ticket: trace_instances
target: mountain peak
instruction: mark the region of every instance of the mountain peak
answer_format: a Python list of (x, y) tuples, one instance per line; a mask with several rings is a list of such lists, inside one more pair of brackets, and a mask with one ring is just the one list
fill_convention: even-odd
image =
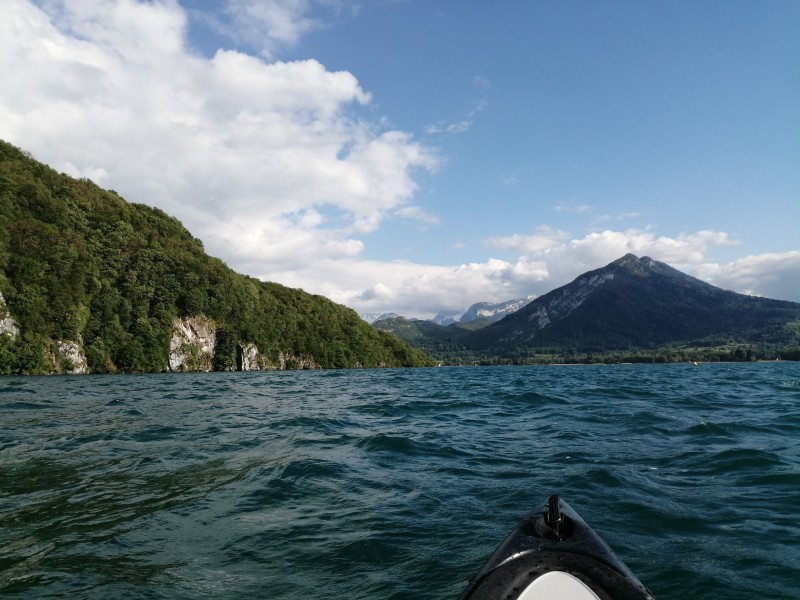
[(637, 271), (654, 269), (659, 263), (651, 258), (646, 256), (640, 258), (631, 253), (629, 253), (609, 264), (606, 268), (621, 267)]
[(460, 317), (459, 322), (463, 323), (467, 323), (482, 319), (494, 322), (522, 308), (531, 302), (536, 296), (530, 295), (524, 298), (518, 298), (498, 303), (483, 302), (475, 303)]
[(429, 322), (403, 323), (384, 321), (381, 327), (440, 358), (455, 357), (460, 361), (466, 356), (483, 357), (500, 357), (515, 361), (529, 357), (605, 352), (651, 352), (661, 348), (667, 352), (716, 348), (722, 356), (731, 356), (732, 348), (743, 345), (757, 345), (767, 353), (784, 348), (795, 355), (800, 341), (800, 303), (747, 296), (718, 288), (653, 259), (628, 254), (602, 267), (582, 274), (569, 283), (535, 299), (524, 307), (496, 322), (482, 328), (442, 327)]
[(621, 265), (633, 263), (637, 263), (641, 260), (637, 256), (632, 253), (627, 253), (622, 257), (609, 264), (614, 265)]
[(783, 343), (794, 336), (784, 323), (800, 318), (799, 304), (750, 297), (720, 289), (651, 258), (627, 254), (606, 266), (583, 274), (570, 283), (538, 298), (524, 308), (491, 327), (481, 334), (483, 343), (490, 339), (495, 343), (533, 347), (568, 346), (590, 351), (638, 347), (651, 347), (681, 341), (731, 339), (753, 339), (752, 331), (763, 329), (765, 336)]

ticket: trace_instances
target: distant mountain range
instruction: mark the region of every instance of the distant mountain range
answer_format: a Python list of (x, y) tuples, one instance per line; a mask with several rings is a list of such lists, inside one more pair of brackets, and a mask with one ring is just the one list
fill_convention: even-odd
[(379, 321), (389, 319), (398, 318), (401, 316), (396, 313), (390, 312), (392, 313), (359, 313), (360, 318), (370, 324), (373, 324)]
[[(478, 322), (483, 325), (498, 321), (504, 317), (522, 308), (533, 300), (537, 296), (531, 295), (524, 298), (519, 298), (498, 303), (480, 302), (473, 304), (463, 313), (456, 311), (439, 313), (429, 321), (435, 324), (445, 326), (458, 323), (466, 324)], [(393, 312), (386, 313), (360, 313), (361, 318), (371, 324), (381, 321), (400, 318), (404, 318)], [(408, 319), (412, 321), (417, 321), (420, 319)]]
[(440, 313), (430, 320), (439, 325), (450, 325), (456, 323), (471, 323), (477, 321), (485, 321), (486, 324), (498, 321), (508, 315), (521, 309), (535, 299), (535, 295), (531, 295), (524, 298), (520, 298), (498, 303), (480, 302), (473, 304), (465, 313)]
[(604, 267), (581, 275), (572, 282), (535, 299), (520, 309), (485, 327), (470, 331), (455, 325), (444, 327), (394, 319), (381, 321), (376, 326), (396, 334), (438, 358), (460, 356), (476, 358), (499, 357), (518, 359), (540, 355), (570, 355), (592, 353), (656, 351), (660, 349), (714, 349), (718, 356), (720, 352), (751, 352), (745, 356), (771, 355), (782, 350), (792, 351), (800, 346), (800, 304), (749, 296), (720, 289), (648, 257), (639, 258), (629, 254)]

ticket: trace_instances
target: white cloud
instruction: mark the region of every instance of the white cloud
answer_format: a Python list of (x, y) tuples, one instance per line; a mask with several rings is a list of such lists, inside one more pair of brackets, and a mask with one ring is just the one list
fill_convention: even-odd
[(633, 219), (637, 219), (643, 216), (641, 212), (632, 211), (630, 212), (625, 212), (614, 214), (607, 214), (595, 215), (592, 219), (592, 223), (597, 226), (601, 223), (606, 223), (610, 221), (623, 221)]
[(483, 301), (497, 302), (532, 294), (541, 295), (571, 281), (586, 271), (602, 267), (628, 253), (654, 258), (726, 289), (781, 299), (800, 301), (800, 290), (796, 284), (800, 279), (800, 252), (752, 256), (723, 266), (704, 262), (705, 254), (714, 247), (732, 244), (725, 232), (701, 231), (672, 238), (638, 230), (591, 233), (580, 238), (572, 238), (564, 232), (543, 226), (532, 236), (510, 236), (490, 241), (497, 248), (519, 251), (521, 255), (513, 260), (488, 259), (484, 262), (449, 266), (422, 264), (403, 261), (387, 262), (368, 261), (353, 257), (338, 261), (324, 261), (300, 271), (281, 274), (280, 281), (324, 295), (363, 312), (391, 312), (424, 318), (446, 311), (462, 311), (474, 302)]
[(308, 0), (271, 0), (267, 2), (251, 0), (226, 0), (226, 11), (231, 18), (232, 29), (230, 34), (242, 41), (259, 47), (265, 56), (270, 57), (280, 46), (294, 46), (303, 35), (321, 26), (320, 22), (308, 16), (310, 9)]
[[(186, 15), (177, 3), (91, 0), (46, 3), (44, 10), (22, 0), (8, 0), (0, 26), (0, 136), (60, 170), (120, 191), (129, 200), (158, 206), (182, 220), (213, 254), (223, 256), (236, 268), (257, 258), (266, 265), (307, 263), (324, 257), (355, 256), (364, 246), (352, 235), (376, 229), (383, 218), (406, 204), (417, 188), (411, 173), (415, 168), (434, 169), (437, 161), (432, 152), (405, 132), (377, 129), (376, 125), (356, 117), (354, 110), (372, 100), (351, 73), (327, 71), (318, 61), (269, 62), (232, 50), (221, 50), (208, 60), (186, 50)], [(274, 10), (303, 11), (304, 2), (274, 4)], [(340, 216), (336, 223), (326, 222), (324, 207)]]
[(475, 86), (484, 90), (488, 90), (492, 89), (492, 84), (487, 78), (480, 75), (474, 75), (472, 79), (472, 84)]
[(430, 317), (445, 310), (462, 310), (474, 302), (483, 300), (497, 302), (526, 295), (533, 285), (548, 276), (544, 262), (524, 259), (511, 263), (496, 259), (490, 259), (482, 263), (470, 263), (453, 266), (431, 265), (404, 261), (382, 262), (353, 259), (319, 261), (303, 270), (281, 273), (280, 280), (288, 285), (324, 295), (335, 301), (352, 307), (361, 312), (396, 312), (405, 316)]
[(440, 223), (440, 219), (435, 215), (416, 205), (408, 205), (410, 206), (405, 206), (396, 211), (396, 215), (402, 218), (414, 221), (418, 223), (420, 227), (424, 229), (430, 226), (437, 225)]
[(560, 247), (569, 236), (566, 232), (560, 231), (548, 226), (540, 226), (537, 230), (535, 234), (529, 235), (517, 234), (496, 238), (491, 238), (486, 241), (487, 245), (497, 248), (510, 250), (527, 255), (529, 254), (538, 255), (544, 254), (552, 250)]
[(681, 234), (676, 237), (656, 236), (654, 232), (631, 229), (624, 232), (609, 230), (589, 234), (580, 240), (573, 240), (568, 244), (577, 256), (604, 257), (611, 261), (629, 252), (642, 256), (648, 256), (677, 267), (692, 264), (702, 260), (708, 248), (714, 246), (729, 245), (734, 243), (725, 232), (703, 230), (692, 234)]
[(705, 263), (698, 265), (694, 270), (694, 275), (719, 287), (747, 294), (777, 299), (800, 302), (800, 250), (781, 253), (771, 253), (747, 256), (727, 264)]
[(632, 229), (624, 231), (607, 230), (589, 233), (582, 238), (568, 239), (570, 234), (542, 225), (534, 235), (514, 235), (487, 240), (488, 244), (494, 247), (515, 251), (521, 254), (537, 256), (548, 255), (557, 255), (565, 259), (578, 261), (582, 265), (605, 260), (609, 262), (627, 253), (633, 253), (640, 256), (646, 255), (673, 265), (686, 265), (696, 263), (702, 260), (709, 247), (735, 244), (725, 232), (703, 230), (692, 234), (681, 234), (674, 238), (658, 236), (651, 231)]
[(476, 117), (479, 113), (487, 108), (488, 104), (485, 100), (478, 100), (474, 105), (472, 109), (462, 119), (449, 123), (442, 121), (428, 125), (424, 128), (426, 133), (430, 135), (441, 134), (458, 134), (465, 133), (471, 129)]
[(439, 122), (425, 126), (424, 131), (430, 135), (446, 133), (453, 134), (463, 133), (468, 132), (474, 121), (467, 119), (462, 120), (450, 123), (443, 122)]
[(591, 212), (594, 208), (590, 205), (586, 204), (560, 204), (555, 207), (555, 212), (563, 212), (577, 214), (583, 214)]
[[(213, 13), (201, 10), (189, 9), (190, 13), (194, 20), (230, 40), (239, 46), (243, 45), (254, 50), (263, 57), (272, 60), (283, 50), (296, 46), (303, 36), (330, 26), (330, 20), (337, 21), (343, 13), (358, 14), (361, 5), (339, 0), (219, 0), (217, 8), (222, 9)], [(320, 13), (325, 13), (325, 17), (320, 17)]]
[[(319, 61), (269, 62), (234, 50), (221, 50), (208, 59), (187, 49), (187, 14), (174, 1), (94, 0), (43, 1), (40, 8), (23, 0), (6, 0), (0, 26), (0, 136), (55, 168), (117, 190), (129, 200), (155, 205), (180, 218), (212, 255), (221, 257), (238, 270), (319, 293), (363, 311), (429, 316), (443, 310), (462, 310), (477, 300), (499, 301), (548, 291), (628, 253), (651, 256), (726, 288), (799, 301), (800, 252), (752, 256), (722, 266), (707, 262), (710, 249), (734, 243), (726, 232), (700, 231), (671, 237), (640, 229), (596, 231), (582, 237), (544, 226), (531, 233), (494, 238), (486, 242), (506, 257), (456, 265), (366, 261), (360, 234), (374, 231), (389, 214), (427, 226), (437, 224), (439, 218), (414, 203), (416, 169), (435, 169), (440, 158), (405, 132), (387, 129), (385, 118), (373, 123), (357, 116), (372, 99), (350, 72), (330, 72)], [(279, 46), (291, 44), (320, 24), (308, 17), (310, 1), (240, 2), (231, 3), (233, 20), (251, 15), (260, 31), (270, 32), (261, 50), (266, 57)], [(485, 104), (478, 103), (451, 131), (465, 130)]]

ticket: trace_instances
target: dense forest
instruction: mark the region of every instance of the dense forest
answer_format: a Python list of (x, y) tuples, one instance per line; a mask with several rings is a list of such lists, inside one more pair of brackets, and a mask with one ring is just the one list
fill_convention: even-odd
[[(701, 341), (672, 343), (652, 348), (581, 350), (568, 345), (529, 348), (498, 345), (490, 348), (476, 348), (469, 345), (469, 330), (455, 325), (443, 326), (425, 321), (412, 321), (400, 317), (377, 322), (373, 326), (394, 334), (419, 348), (445, 365), (500, 365), (587, 364), (705, 362), (746, 362), (762, 360), (800, 360), (800, 346), (797, 342), (779, 343), (767, 341), (747, 342), (733, 340), (728, 337), (709, 338)], [(800, 339), (800, 323), (793, 323), (787, 327), (794, 330), (796, 339)]]
[(237, 368), (237, 353), (243, 344), (253, 344), (270, 364), (311, 365), (327, 368), (430, 365), (430, 358), (394, 336), (368, 326), (354, 312), (323, 297), (234, 273), (221, 260), (207, 256), (200, 241), (194, 238), (178, 220), (153, 207), (126, 202), (114, 192), (101, 189), (89, 180), (77, 180), (52, 170), (10, 144), (0, 141), (0, 295), (0, 321), (11, 318), (17, 331), (0, 333), (0, 374), (62, 372), (71, 368), (58, 346), (65, 341), (76, 343), (84, 354), (89, 372), (153, 372), (167, 369), (173, 327), (177, 318), (200, 316), (215, 323), (216, 339), (211, 369), (228, 370)]

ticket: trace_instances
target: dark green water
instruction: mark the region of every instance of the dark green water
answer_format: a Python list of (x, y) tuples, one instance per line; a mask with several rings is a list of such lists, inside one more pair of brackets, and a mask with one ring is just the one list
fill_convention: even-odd
[(800, 598), (800, 364), (763, 364), (578, 366), (74, 377), (0, 378), (0, 594), (13, 598), (455, 598), (492, 550), (527, 511), (550, 493), (559, 492), (604, 538), (659, 599)]

